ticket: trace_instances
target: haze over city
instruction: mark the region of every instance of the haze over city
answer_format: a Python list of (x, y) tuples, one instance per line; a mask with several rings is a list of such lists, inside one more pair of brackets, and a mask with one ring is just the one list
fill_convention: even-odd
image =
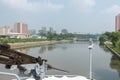
[(115, 17), (120, 11), (120, 1), (118, 0), (111, 0), (107, 1), (103, 0), (0, 0), (0, 26), (9, 25), (7, 26), (13, 27), (15, 22), (23, 22), (27, 23), (30, 29), (35, 29), (37, 30), (44, 26), (47, 28), (52, 27), (58, 32), (59, 32), (64, 28), (68, 30), (70, 32), (74, 32), (93, 33), (101, 33), (107, 31), (114, 31), (115, 29)]

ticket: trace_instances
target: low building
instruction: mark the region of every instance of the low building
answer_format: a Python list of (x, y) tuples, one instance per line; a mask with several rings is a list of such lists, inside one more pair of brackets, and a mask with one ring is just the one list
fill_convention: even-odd
[(26, 34), (18, 33), (14, 33), (12, 32), (8, 34), (10, 38), (18, 38), (23, 39), (28, 38), (28, 35)]

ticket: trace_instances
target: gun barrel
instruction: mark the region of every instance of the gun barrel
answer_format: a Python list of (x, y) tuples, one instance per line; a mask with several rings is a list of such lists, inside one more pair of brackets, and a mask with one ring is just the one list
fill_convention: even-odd
[(70, 73), (70, 72), (65, 70), (53, 67), (52, 66), (48, 64), (48, 69), (51, 69), (60, 71), (68, 73)]

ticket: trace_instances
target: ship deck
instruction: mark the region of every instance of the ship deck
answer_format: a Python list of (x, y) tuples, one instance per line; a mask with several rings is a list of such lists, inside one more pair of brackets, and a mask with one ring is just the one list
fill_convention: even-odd
[[(88, 79), (87, 78), (83, 76), (71, 75), (48, 75), (50, 76), (46, 76), (43, 80), (90, 80)], [(28, 80), (36, 80), (32, 78), (28, 78), (30, 79), (25, 79)]]

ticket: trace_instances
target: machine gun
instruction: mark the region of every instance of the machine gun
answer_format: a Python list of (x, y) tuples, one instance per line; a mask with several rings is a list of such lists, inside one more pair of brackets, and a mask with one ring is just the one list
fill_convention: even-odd
[[(5, 67), (8, 69), (10, 69), (12, 65), (17, 65), (17, 67), (20, 71), (24, 71), (23, 72), (27, 70), (25, 67), (24, 67), (20, 65), (27, 64), (37, 64), (37, 68), (36, 66), (34, 70), (36, 73), (36, 75), (34, 74), (36, 80), (40, 80), (41, 75), (40, 74), (40, 73), (36, 70), (40, 68), (41, 65), (43, 68), (42, 72), (43, 71), (45, 71), (45, 67), (48, 71), (49, 69), (53, 69), (66, 72), (68, 73), (69, 72), (61, 69), (59, 69), (54, 67), (46, 63), (48, 61), (45, 59), (43, 59), (39, 56), (38, 58), (25, 54), (14, 50), (10, 48), (10, 45), (6, 44), (0, 44), (0, 62), (1, 64), (5, 64)], [(37, 75), (37, 79), (36, 77)], [(47, 66), (47, 69), (46, 67)]]

